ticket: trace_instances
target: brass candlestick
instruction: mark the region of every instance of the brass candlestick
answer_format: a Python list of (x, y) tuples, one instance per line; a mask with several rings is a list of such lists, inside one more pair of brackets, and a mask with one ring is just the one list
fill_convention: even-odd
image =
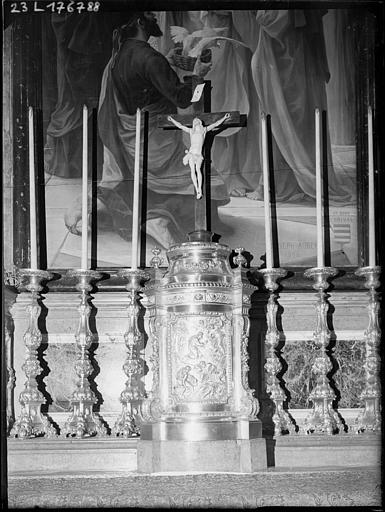
[(139, 350), (143, 342), (143, 336), (138, 327), (138, 316), (140, 311), (139, 300), (139, 293), (142, 289), (142, 282), (149, 279), (149, 275), (145, 272), (139, 269), (123, 269), (117, 274), (127, 280), (126, 288), (129, 293), (129, 297), (127, 310), (128, 316), (128, 326), (124, 336), (125, 343), (127, 348), (127, 357), (123, 369), (127, 377), (125, 387), (120, 396), (120, 401), (122, 404), (122, 411), (112, 430), (112, 435), (121, 436), (126, 438), (139, 435), (140, 431), (136, 421), (142, 401), (145, 398), (144, 391), (139, 381), (143, 371), (143, 362), (139, 355)]
[(327, 314), (329, 305), (325, 291), (329, 288), (328, 278), (335, 276), (338, 271), (332, 267), (323, 267), (321, 268), (312, 268), (305, 271), (304, 276), (314, 279), (313, 287), (317, 292), (317, 301), (315, 305), (316, 313), (316, 327), (313, 337), (315, 348), (319, 351), (319, 355), (315, 360), (312, 368), (316, 376), (316, 383), (308, 398), (313, 402), (313, 407), (310, 413), (305, 420), (303, 430), (306, 434), (315, 433), (325, 433), (331, 435), (343, 430), (343, 425), (337, 413), (333, 408), (333, 402), (335, 395), (327, 376), (332, 368), (329, 345), (330, 339), (330, 333), (327, 321)]
[(266, 389), (274, 403), (274, 411), (272, 419), (275, 426), (275, 435), (281, 435), (291, 433), (295, 433), (295, 427), (289, 415), (283, 406), (286, 396), (285, 392), (277, 376), (282, 367), (279, 357), (281, 353), (278, 348), (280, 340), (280, 334), (278, 330), (276, 321), (278, 309), (277, 295), (276, 290), (279, 288), (278, 279), (283, 278), (287, 273), (286, 269), (278, 268), (265, 268), (258, 271), (263, 276), (265, 287), (269, 292), (266, 314), (267, 330), (265, 338), (266, 356), (266, 361), (264, 367), (266, 371)]
[(240, 369), (241, 385), (238, 392), (240, 395), (240, 406), (238, 410), (240, 414), (243, 414), (249, 418), (256, 419), (260, 409), (260, 405), (258, 400), (254, 395), (254, 390), (250, 389), (248, 376), (250, 368), (249, 365), (249, 355), (248, 348), (250, 328), (250, 322), (249, 313), (251, 302), (251, 295), (256, 288), (250, 284), (245, 271), (247, 260), (244, 256), (245, 248), (239, 247), (234, 249), (236, 254), (233, 259), (233, 263), (238, 267), (233, 269), (234, 281), (237, 285), (242, 285), (241, 307), (241, 311), (235, 312), (233, 316), (234, 328), (234, 336), (241, 340), (240, 353)]
[(5, 325), (4, 339), (6, 351), (7, 392), (6, 407), (6, 417), (7, 425), (6, 430), (8, 434), (15, 420), (14, 411), (13, 391), (15, 386), (16, 380), (15, 370), (12, 365), (12, 340), (11, 336), (10, 331), (7, 325)]
[(13, 269), (4, 271), (4, 283), (5, 287), (4, 292), (4, 303), (5, 307), (4, 314), (4, 336), (5, 350), (6, 372), (6, 420), (7, 422), (6, 431), (8, 435), (15, 420), (14, 407), (14, 391), (16, 379), (15, 370), (13, 366), (13, 327), (12, 318), (10, 313), (10, 309), (16, 298), (16, 294), (10, 291), (11, 288), (18, 288), (20, 285), (20, 279), (17, 268), (13, 267)]
[(30, 303), (26, 308), (28, 315), (28, 326), (24, 336), (24, 341), (26, 349), (26, 357), (22, 368), (26, 375), (27, 379), (25, 383), (24, 389), (20, 394), (19, 401), (22, 407), (20, 415), (11, 429), (10, 436), (22, 439), (36, 437), (45, 435), (50, 438), (57, 436), (56, 428), (50, 423), (48, 418), (41, 413), (41, 405), (45, 403), (43, 395), (38, 388), (37, 377), (41, 372), (41, 368), (38, 357), (38, 349), (42, 340), (42, 334), (38, 326), (38, 321), (41, 311), (41, 307), (39, 303), (40, 297), (39, 293), (43, 288), (40, 283), (52, 278), (52, 274), (44, 270), (30, 269), (21, 269), (19, 273), (20, 275), (29, 279), (29, 284), (25, 287), (30, 293)]
[(160, 266), (163, 262), (163, 258), (160, 256), (161, 251), (157, 246), (152, 250), (153, 256), (149, 263), (152, 268), (150, 278), (150, 282), (145, 293), (146, 309), (146, 315), (148, 315), (148, 321), (147, 326), (148, 332), (148, 346), (152, 349), (150, 355), (145, 357), (152, 375), (151, 384), (146, 391), (146, 400), (142, 402), (141, 413), (142, 419), (146, 422), (150, 422), (160, 417), (160, 400), (158, 395), (160, 378), (159, 329), (160, 330), (163, 322), (161, 318), (157, 318), (153, 312), (156, 311), (156, 302), (153, 292), (155, 283), (159, 282), (165, 272), (160, 270)]
[(381, 394), (380, 371), (380, 360), (379, 347), (381, 331), (379, 325), (379, 313), (380, 307), (379, 294), (375, 291), (380, 285), (379, 277), (381, 272), (381, 267), (377, 266), (369, 266), (360, 268), (355, 272), (357, 276), (366, 278), (365, 286), (368, 290), (368, 302), (367, 306), (369, 319), (368, 326), (364, 334), (365, 348), (365, 384), (364, 389), (360, 397), (364, 400), (364, 409), (358, 416), (352, 429), (359, 433), (370, 431), (376, 432), (380, 432), (381, 428), (381, 421), (380, 398)]
[(89, 304), (90, 298), (89, 293), (92, 288), (91, 282), (101, 277), (100, 273), (90, 270), (74, 269), (67, 272), (68, 277), (76, 277), (78, 281), (76, 288), (80, 293), (80, 303), (78, 307), (79, 315), (79, 323), (75, 338), (78, 352), (75, 364), (75, 370), (78, 376), (77, 388), (73, 393), (71, 398), (72, 412), (63, 429), (63, 433), (67, 436), (75, 436), (78, 438), (88, 437), (96, 435), (103, 436), (107, 434), (107, 430), (98, 416), (93, 411), (93, 407), (96, 402), (96, 397), (92, 390), (88, 379), (93, 370), (89, 357), (89, 350), (94, 340), (94, 336), (89, 327), (89, 320), (91, 309)]

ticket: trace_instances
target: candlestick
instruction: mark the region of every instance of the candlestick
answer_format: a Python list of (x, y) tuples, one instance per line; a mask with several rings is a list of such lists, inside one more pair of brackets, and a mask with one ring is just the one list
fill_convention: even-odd
[(317, 301), (315, 305), (316, 315), (316, 326), (313, 336), (313, 344), (316, 355), (312, 368), (315, 378), (315, 384), (308, 398), (314, 403), (312, 409), (307, 416), (301, 429), (303, 433), (310, 434), (314, 433), (332, 435), (338, 433), (344, 433), (344, 426), (337, 411), (333, 407), (333, 402), (336, 397), (335, 393), (330, 384), (329, 377), (329, 373), (334, 368), (331, 360), (332, 354), (332, 348), (330, 344), (331, 333), (328, 326), (328, 313), (329, 307), (327, 289), (330, 287), (328, 279), (337, 275), (337, 270), (332, 267), (325, 267), (321, 268), (312, 268), (305, 271), (304, 276), (314, 280), (313, 288), (317, 291)]
[(357, 276), (364, 277), (366, 281), (365, 286), (368, 290), (368, 299), (367, 303), (368, 317), (368, 326), (364, 333), (365, 351), (364, 370), (365, 368), (365, 379), (364, 388), (360, 396), (364, 403), (363, 409), (355, 420), (355, 424), (351, 426), (351, 430), (357, 433), (368, 432), (381, 432), (381, 382), (380, 373), (381, 369), (380, 346), (381, 339), (380, 318), (380, 298), (379, 294), (376, 290), (380, 287), (381, 266), (359, 268), (355, 273)]
[(273, 266), (272, 232), (271, 209), (270, 204), (269, 170), (268, 155), (267, 125), (266, 120), (266, 114), (262, 113), (261, 117), (262, 139), (262, 162), (263, 172), (264, 194), (265, 231), (266, 257), (266, 268), (272, 268)]
[(46, 403), (45, 398), (39, 388), (39, 383), (38, 378), (42, 370), (39, 358), (39, 350), (42, 340), (42, 333), (39, 327), (39, 319), (41, 312), (41, 308), (40, 303), (41, 299), (40, 294), (43, 288), (40, 282), (53, 278), (52, 274), (46, 271), (33, 269), (20, 269), (20, 276), (28, 278), (29, 282), (25, 287), (30, 292), (29, 296), (30, 302), (26, 308), (28, 316), (28, 325), (24, 337), (25, 348), (26, 352), (25, 361), (22, 368), (27, 378), (25, 382), (23, 391), (20, 394), (19, 401), (22, 407), (18, 418), (11, 429), (10, 436), (24, 439), (38, 437), (43, 435), (49, 438), (57, 436), (56, 428), (52, 423), (49, 417), (41, 411), (41, 406)]
[(142, 403), (140, 411), (143, 421), (148, 422), (156, 421), (160, 419), (161, 413), (159, 393), (160, 389), (160, 361), (159, 336), (162, 326), (162, 318), (155, 316), (155, 302), (153, 293), (163, 277), (165, 271), (160, 269), (163, 259), (160, 255), (162, 250), (156, 246), (151, 252), (154, 256), (150, 261), (150, 266), (153, 268), (147, 273), (150, 280), (149, 288), (144, 290), (142, 304), (145, 308), (148, 321), (146, 332), (148, 336), (146, 347), (151, 347), (151, 352), (149, 356), (146, 356), (146, 361), (152, 374), (152, 382), (146, 392), (146, 398)]
[(315, 110), (315, 152), (316, 174), (316, 214), (317, 236), (317, 268), (324, 268), (324, 244), (323, 221), (323, 199), (322, 186), (321, 163), (321, 141), (320, 112), (317, 107)]
[(82, 136), (83, 140), (82, 155), (82, 240), (81, 263), (81, 269), (86, 270), (88, 267), (88, 110), (86, 104), (83, 107), (83, 132)]
[(34, 121), (33, 108), (30, 106), (28, 110), (29, 118), (29, 182), (30, 204), (30, 268), (36, 270), (37, 268), (37, 245), (36, 222), (36, 203), (35, 180), (34, 144)]
[(136, 117), (136, 129), (135, 150), (134, 173), (133, 205), (132, 214), (132, 235), (131, 258), (131, 268), (136, 270), (138, 259), (138, 242), (139, 220), (139, 182), (140, 178), (139, 174), (140, 154), (140, 139), (141, 117), (141, 112), (139, 108), (137, 108)]
[(370, 106), (368, 108), (368, 215), (369, 249), (369, 267), (375, 267), (376, 263), (375, 234), (375, 209), (374, 186), (374, 171), (373, 148), (373, 127), (372, 110)]
[(142, 290), (142, 282), (148, 280), (150, 276), (146, 272), (136, 269), (123, 269), (117, 274), (127, 280), (126, 288), (129, 293), (129, 297), (127, 310), (128, 316), (128, 327), (124, 334), (124, 338), (127, 349), (127, 357), (123, 369), (127, 377), (125, 387), (120, 396), (120, 401), (122, 404), (122, 412), (116, 421), (112, 431), (112, 435), (125, 437), (126, 438), (140, 434), (140, 430), (139, 426), (136, 422), (140, 415), (141, 404), (145, 397), (144, 389), (141, 385), (140, 380), (143, 375), (144, 368), (143, 366), (144, 362), (140, 357), (140, 349), (143, 348), (143, 335), (138, 326), (138, 319), (140, 311), (140, 293)]
[(272, 418), (275, 427), (274, 432), (275, 436), (292, 433), (296, 433), (296, 427), (284, 406), (287, 397), (282, 384), (282, 358), (280, 346), (280, 333), (277, 326), (278, 300), (278, 295), (277, 291), (279, 287), (278, 280), (286, 276), (287, 271), (282, 268), (266, 269), (268, 268), (257, 271), (262, 275), (265, 286), (269, 293), (269, 297), (266, 309), (266, 315), (267, 331), (265, 336), (266, 358), (264, 367), (266, 371), (266, 390), (274, 404), (274, 410)]
[[(11, 312), (11, 308), (15, 299), (14, 295), (10, 290), (14, 281), (20, 279), (10, 270), (5, 271), (4, 280), (4, 285), (5, 285), (3, 297), (4, 303), (4, 318), (3, 322), (4, 328), (4, 340), (6, 371), (5, 370), (6, 380), (6, 422), (7, 420), (6, 433), (8, 434), (15, 420), (14, 403), (14, 392), (16, 381), (16, 374), (14, 366), (14, 351), (13, 320)], [(12, 278), (12, 273), (15, 277)]]
[(103, 436), (107, 435), (107, 430), (102, 421), (93, 410), (93, 406), (97, 402), (94, 391), (93, 393), (89, 379), (93, 369), (90, 359), (90, 349), (95, 338), (89, 327), (89, 319), (91, 312), (90, 297), (89, 293), (92, 289), (92, 281), (101, 278), (101, 275), (95, 271), (82, 269), (76, 269), (68, 271), (68, 276), (77, 278), (78, 282), (76, 288), (80, 293), (80, 303), (78, 307), (79, 315), (79, 322), (75, 337), (77, 348), (77, 359), (75, 363), (75, 371), (78, 376), (78, 381), (76, 385), (76, 389), (73, 393), (71, 399), (72, 412), (65, 424), (63, 430), (64, 435), (80, 438), (98, 435)]
[(233, 304), (237, 304), (233, 311), (233, 339), (239, 340), (233, 354), (233, 377), (234, 381), (233, 390), (233, 406), (242, 417), (247, 417), (254, 420), (260, 412), (260, 404), (249, 385), (250, 368), (249, 363), (249, 346), (250, 324), (249, 312), (251, 303), (251, 294), (256, 290), (255, 286), (251, 284), (247, 275), (249, 271), (245, 269), (247, 261), (243, 254), (246, 250), (240, 246), (234, 249), (236, 254), (233, 259), (233, 264), (238, 266), (232, 270), (234, 278), (234, 285), (241, 288), (241, 295)]

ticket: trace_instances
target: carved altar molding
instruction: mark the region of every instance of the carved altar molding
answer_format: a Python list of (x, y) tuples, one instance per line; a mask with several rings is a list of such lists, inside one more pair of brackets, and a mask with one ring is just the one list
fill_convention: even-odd
[[(303, 292), (297, 291), (289, 291), (285, 290), (285, 280), (281, 283), (283, 288), (280, 292), (280, 304), (286, 308), (297, 309), (303, 307), (310, 307), (309, 311), (315, 312), (311, 308), (314, 304), (314, 292), (310, 291)], [(337, 305), (348, 308), (353, 308), (358, 307), (363, 310), (363, 305), (362, 298), (366, 295), (367, 291), (366, 290), (352, 291), (346, 292), (337, 290), (333, 290), (329, 292), (332, 299), (333, 305)], [(254, 307), (267, 300), (262, 294), (256, 294), (253, 303)]]
[[(98, 316), (110, 316), (110, 311), (115, 309), (119, 311), (121, 306), (124, 306), (126, 297), (125, 292), (120, 290), (112, 291), (106, 291), (99, 287), (97, 293), (93, 294), (94, 297), (93, 302), (98, 308)], [(280, 304), (286, 309), (296, 309), (306, 308), (305, 314), (313, 312), (312, 306), (314, 302), (314, 295), (308, 291), (304, 293), (300, 292), (286, 291), (284, 287), (280, 294)], [(70, 292), (50, 291), (46, 294), (45, 303), (46, 307), (53, 309), (58, 309), (73, 312), (76, 317), (76, 302), (78, 294), (75, 290)], [(367, 290), (351, 291), (347, 292), (332, 290), (331, 294), (333, 305), (353, 309), (357, 308), (366, 312), (362, 299), (366, 296)], [(182, 288), (196, 287), (203, 288), (207, 287), (214, 288), (218, 287), (232, 289), (231, 283), (202, 283), (173, 283), (166, 286), (167, 290)], [(15, 303), (12, 308), (13, 316), (24, 309), (22, 304), (28, 302), (28, 294), (22, 290), (17, 296)], [(266, 301), (262, 294), (257, 293), (253, 297), (251, 312), (255, 315), (255, 310), (260, 308), (260, 304)], [(247, 283), (243, 283), (244, 292), (252, 293), (256, 288)], [(145, 294), (150, 293), (154, 288), (159, 286), (152, 283), (145, 286)]]
[[(358, 413), (364, 410), (364, 407), (358, 408), (338, 408), (339, 411), (345, 420), (347, 425), (354, 425)], [(105, 422), (111, 428), (121, 412), (119, 408), (105, 409), (102, 404), (100, 411), (101, 416), (102, 415)], [(309, 412), (309, 408), (304, 408), (298, 409), (289, 407), (287, 410), (293, 418), (297, 425), (301, 426), (305, 420)], [(68, 418), (68, 412), (49, 412), (50, 417), (61, 429)], [(99, 440), (104, 443), (113, 440), (120, 439), (113, 436), (109, 435), (105, 438), (100, 437)], [(67, 439), (63, 436), (59, 436), (59, 443)], [(51, 440), (47, 438), (42, 440), (45, 447), (45, 441), (50, 442)], [(182, 413), (178, 413), (178, 417), (189, 414), (181, 412)], [(295, 437), (304, 437), (308, 438), (310, 436), (304, 436), (298, 435)], [(334, 438), (339, 437), (346, 437), (344, 436), (330, 436)], [(12, 438), (8, 438), (8, 441), (13, 441)], [(373, 436), (377, 434), (371, 434), (370, 437)], [(99, 438), (91, 438), (88, 440), (95, 439)], [(359, 437), (356, 433), (353, 435)], [(25, 441), (30, 442), (31, 440)]]
[[(284, 333), (280, 332), (280, 341), (285, 341), (286, 343), (305, 342), (311, 341), (313, 336), (313, 331), (302, 331), (304, 330), (294, 331), (296, 330), (291, 331), (285, 330)], [(335, 330), (334, 333), (338, 341), (362, 341), (362, 330)]]
[[(312, 331), (285, 331), (285, 333), (280, 335), (280, 339), (288, 343), (304, 342), (311, 341), (312, 337)], [(122, 333), (118, 331), (111, 331), (98, 334), (98, 344), (124, 344), (124, 338)], [(57, 345), (68, 344), (74, 343), (73, 336), (73, 332), (67, 333), (50, 333), (48, 336), (49, 343)], [(354, 341), (363, 342), (362, 330), (348, 331), (343, 330), (335, 332), (339, 341)]]
[(189, 283), (172, 283), (165, 285), (159, 287), (159, 290), (163, 289), (168, 290), (168, 289), (181, 288), (197, 288), (211, 287), (216, 288), (216, 287), (233, 289), (233, 285), (230, 283), (225, 283), (221, 281), (215, 282), (203, 282), (205, 281), (198, 282), (194, 282), (196, 281)]
[(203, 289), (202, 291), (196, 292), (185, 293), (177, 294), (167, 294), (164, 299), (161, 303), (165, 305), (169, 305), (181, 303), (187, 304), (188, 303), (212, 303), (231, 304), (233, 300), (233, 297), (231, 293), (213, 292)]

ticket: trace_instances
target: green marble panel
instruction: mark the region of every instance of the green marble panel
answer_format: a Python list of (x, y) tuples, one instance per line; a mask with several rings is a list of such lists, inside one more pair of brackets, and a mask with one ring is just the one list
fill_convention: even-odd
[[(337, 340), (335, 344), (333, 355), (333, 370), (331, 376), (332, 386), (336, 392), (339, 408), (352, 408), (361, 407), (363, 403), (359, 396), (364, 388), (365, 374), (363, 365), (365, 354), (365, 349), (363, 341), (351, 340)], [(282, 375), (291, 399), (289, 403), (289, 408), (308, 408), (312, 405), (308, 398), (315, 383), (315, 378), (312, 368), (314, 361), (318, 354), (313, 341), (288, 342), (284, 348), (283, 355), (287, 365), (287, 371)]]
[[(89, 379), (91, 383), (91, 388), (95, 394), (97, 401), (95, 410), (106, 411), (118, 411), (122, 408), (119, 399), (127, 378), (123, 371), (122, 367), (126, 357), (126, 349), (124, 343), (112, 343), (110, 344), (100, 344), (96, 346), (91, 361), (94, 370)], [(47, 347), (45, 358), (50, 372), (43, 379), (50, 398), (49, 412), (69, 412), (71, 408), (70, 400), (78, 379), (74, 369), (75, 362), (77, 358), (77, 350), (75, 344), (63, 343), (65, 344), (51, 344)]]

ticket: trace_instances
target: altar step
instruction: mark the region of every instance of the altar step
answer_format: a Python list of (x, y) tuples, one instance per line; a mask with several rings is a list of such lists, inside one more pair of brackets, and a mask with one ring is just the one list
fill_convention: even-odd
[(320, 467), (327, 466), (341, 468), (359, 466), (380, 466), (381, 462), (381, 436), (376, 434), (343, 434), (331, 436), (327, 435), (317, 435), (291, 435), (281, 436), (269, 442), (273, 444), (273, 448), (267, 451), (270, 458), (267, 463), (277, 468), (292, 467), (290, 468), (313, 467)]
[(43, 508), (55, 509), (70, 508), (74, 510), (80, 510), (84, 508), (200, 508), (205, 509), (216, 508), (297, 507), (304, 506), (381, 507), (381, 477), (379, 467), (352, 467), (343, 469), (330, 468), (284, 469), (275, 468), (250, 474), (228, 473), (160, 474), (147, 475), (124, 471), (120, 472), (104, 473), (89, 471), (63, 475), (55, 474), (48, 475), (37, 472), (34, 476), (13, 476), (8, 479), (8, 505), (10, 509)]
[(93, 472), (98, 471), (106, 472), (115, 471), (136, 471), (137, 465), (137, 438), (126, 439), (109, 437), (105, 438), (92, 437), (83, 439), (69, 438), (46, 439), (40, 438), (26, 440), (16, 439), (8, 439), (8, 475), (37, 474), (70, 474), (76, 472), (83, 474), (89, 471)]
[[(47, 439), (41, 438), (25, 440), (17, 439), (8, 439), (8, 474), (12, 476), (23, 475), (26, 471), (30, 474), (64, 474), (83, 473), (88, 471), (99, 472), (121, 471), (132, 472), (137, 470), (137, 438), (126, 439), (122, 438), (98, 438), (94, 437), (86, 439), (67, 438)], [(381, 439), (379, 435), (371, 434), (346, 434), (333, 436), (323, 435), (289, 435), (267, 440), (267, 460), (268, 466), (278, 469), (287, 468), (315, 468), (330, 467), (339, 468), (368, 466), (373, 467), (379, 466), (381, 462)], [(208, 469), (201, 467), (203, 471)]]

